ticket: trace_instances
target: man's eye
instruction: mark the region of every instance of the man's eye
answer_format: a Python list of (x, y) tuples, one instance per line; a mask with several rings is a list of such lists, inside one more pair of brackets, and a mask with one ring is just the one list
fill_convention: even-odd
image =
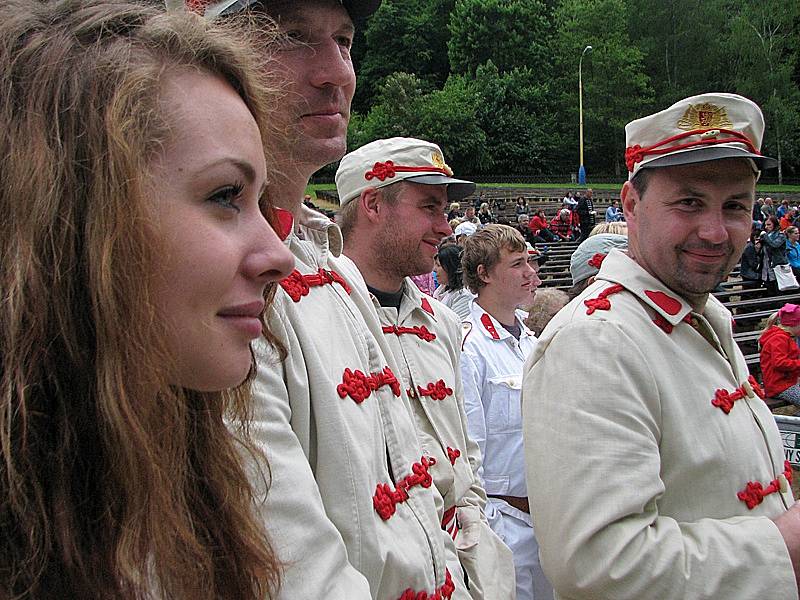
[(208, 201), (219, 205), (224, 208), (234, 210), (238, 213), (241, 209), (236, 203), (240, 198), (243, 189), (243, 185), (239, 184), (226, 186), (216, 191), (209, 196)]
[(352, 48), (353, 41), (351, 37), (342, 35), (344, 36), (337, 36), (336, 40), (339, 45), (344, 47), (348, 49), (348, 50)]

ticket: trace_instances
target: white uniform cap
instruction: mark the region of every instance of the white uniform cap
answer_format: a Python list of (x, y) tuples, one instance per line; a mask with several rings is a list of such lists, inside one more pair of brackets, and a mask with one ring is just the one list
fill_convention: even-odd
[(335, 175), (335, 179), (341, 206), (360, 195), (367, 187), (380, 188), (402, 181), (431, 185), (447, 185), (447, 193), (449, 201), (458, 201), (471, 194), (477, 188), (474, 182), (452, 178), (453, 172), (445, 162), (441, 149), (435, 144), (420, 139), (396, 137), (374, 141), (344, 156)]
[(709, 93), (683, 99), (662, 111), (626, 124), (626, 148), (625, 157), (630, 179), (641, 169), (694, 163), (729, 158), (746, 158), (752, 160), (757, 170), (772, 168), (778, 164), (774, 159), (762, 156), (760, 151), (764, 130), (764, 120), (760, 108), (753, 102), (739, 95), (723, 93)]
[(627, 236), (615, 234), (599, 234), (589, 237), (580, 244), (573, 253), (570, 259), (570, 271), (572, 279), (574, 285), (598, 273), (603, 260), (612, 249), (617, 248), (622, 250), (627, 249), (628, 243)]

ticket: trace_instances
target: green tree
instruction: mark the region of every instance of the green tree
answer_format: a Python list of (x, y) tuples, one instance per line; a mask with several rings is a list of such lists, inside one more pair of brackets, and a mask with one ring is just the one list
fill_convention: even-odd
[(632, 44), (627, 30), (628, 14), (625, 0), (562, 0), (556, 9), (555, 16), (557, 31), (553, 44), (556, 74), (554, 88), (558, 95), (558, 109), (556, 113), (556, 126), (565, 142), (562, 150), (572, 173), (578, 169), (578, 126), (579, 122), (578, 75), (579, 60), (586, 45), (590, 45), (594, 49), (584, 55), (583, 66), (584, 132), (585, 163), (591, 180), (591, 173), (613, 173), (617, 179), (622, 178), (626, 170), (624, 163), (624, 127), (627, 122), (643, 115), (653, 102), (653, 93), (649, 78), (644, 69), (642, 52)]
[(798, 24), (800, 20), (800, 7), (795, 3), (787, 3), (774, 0), (763, 0), (757, 3), (746, 3), (732, 20), (726, 47), (733, 67), (729, 84), (732, 89), (751, 98), (760, 105), (765, 115), (766, 126), (764, 152), (774, 156), (779, 160), (778, 173), (779, 184), (783, 182), (783, 163), (786, 155), (795, 164), (798, 158), (797, 141), (800, 122), (800, 91), (792, 77), (798, 62)]
[(358, 67), (358, 85), (354, 105), (358, 111), (366, 112), (372, 104), (386, 78), (396, 72), (411, 72), (432, 87), (440, 87), (444, 85), (449, 73), (447, 46), (449, 35), (447, 24), (454, 0), (384, 0), (378, 10), (369, 20), (363, 35), (363, 46), (356, 45), (354, 60)]
[(501, 73), (516, 68), (530, 68), (544, 80), (548, 75), (550, 62), (548, 45), (550, 28), (549, 13), (545, 4), (540, 0), (456, 0), (449, 22), (450, 37), (448, 51), (452, 73), (474, 74), (479, 66), (491, 60)]

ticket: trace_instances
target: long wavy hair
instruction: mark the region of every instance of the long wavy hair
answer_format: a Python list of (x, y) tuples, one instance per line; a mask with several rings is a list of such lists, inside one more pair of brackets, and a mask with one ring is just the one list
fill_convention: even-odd
[(272, 597), (278, 588), (280, 567), (254, 509), (255, 496), (240, 457), (257, 451), (247, 435), (249, 379), (239, 389), (207, 394), (173, 387), (166, 381), (164, 328), (154, 310), (150, 282), (160, 245), (148, 223), (145, 180), (152, 160), (171, 131), (158, 102), (163, 78), (175, 69), (195, 68), (223, 77), (238, 91), (258, 123), (265, 141), (270, 134), (267, 113), (276, 93), (262, 77), (264, 69), (238, 23), (228, 31), (195, 15), (113, 0), (4, 0), (0, 9), (0, 209), (0, 285), (2, 289), (0, 337), (0, 598), (150, 598), (235, 599)]

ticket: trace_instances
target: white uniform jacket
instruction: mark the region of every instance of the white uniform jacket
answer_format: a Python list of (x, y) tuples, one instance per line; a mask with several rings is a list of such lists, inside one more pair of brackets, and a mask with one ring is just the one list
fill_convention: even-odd
[(506, 331), (500, 323), (482, 309), (477, 302), (472, 302), (470, 318), (466, 322), (469, 328), (463, 343), (461, 366), (466, 410), (470, 434), (480, 447), (483, 459), (482, 476), (486, 494), (527, 497), (523, 451), (521, 401), (522, 374), (524, 362), (536, 346), (536, 338), (524, 324), (519, 313), (516, 320), (522, 328), (519, 341)]
[(529, 485), (540, 492), (529, 498), (544, 569), (560, 599), (664, 600), (798, 598), (795, 578), (786, 546), (772, 519), (793, 504), (780, 437), (773, 417), (750, 382), (746, 364), (732, 337), (731, 313), (710, 296), (701, 314), (694, 313), (690, 305), (617, 249), (605, 258), (596, 282), (558, 313), (545, 329), (526, 367), (523, 397), (525, 449)]
[(404, 281), (404, 294), (399, 311), (393, 307), (382, 307), (373, 296), (373, 301), (380, 317), (382, 332), (399, 364), (398, 377), (410, 398), (424, 453), (436, 461), (429, 471), (443, 501), (440, 511), (443, 526), (454, 538), (460, 561), (466, 573), (471, 597), (489, 600), (513, 598), (514, 570), (511, 552), (491, 529), (483, 513), (486, 497), (477, 473), (480, 467), (480, 452), (478, 446), (468, 437), (459, 364), (462, 338), (461, 328), (457, 315), (441, 303), (419, 291), (410, 279)]
[[(282, 362), (262, 345), (258, 352), (258, 373), (254, 391), (254, 421), (251, 431), (268, 458), (270, 487), (265, 501), (260, 507), (267, 530), (285, 567), (280, 598), (336, 599), (373, 598), (392, 600), (420, 597), (442, 599), (451, 597), (454, 579), (463, 574), (447, 571), (448, 559), (458, 565), (451, 539), (440, 527), (426, 459), (420, 447), (407, 399), (387, 358), (388, 350), (383, 339), (374, 338), (355, 299), (366, 296), (366, 286), (350, 260), (339, 256), (342, 246), (340, 230), (324, 216), (302, 206), (299, 220), (302, 238), (293, 232), (286, 241), (296, 258), (296, 271), (280, 284), (268, 323), (289, 353)], [(378, 321), (370, 307), (371, 319)]]

